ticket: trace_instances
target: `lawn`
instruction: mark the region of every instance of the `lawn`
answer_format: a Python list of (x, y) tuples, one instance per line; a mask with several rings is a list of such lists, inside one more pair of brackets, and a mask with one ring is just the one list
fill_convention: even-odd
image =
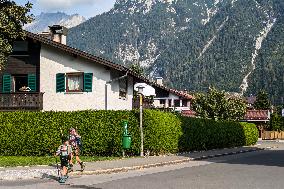
[[(60, 163), (59, 157), (48, 156), (44, 157), (33, 157), (27, 156), (29, 157), (21, 156), (0, 156), (0, 167), (8, 167), (23, 166), (42, 165), (51, 165), (56, 164), (56, 159), (58, 163), (59, 161)], [(121, 157), (99, 157), (93, 156), (95, 157), (80, 156), (81, 160), (85, 162), (99, 161), (108, 160), (118, 159)], [(75, 162), (75, 157), (74, 160)]]

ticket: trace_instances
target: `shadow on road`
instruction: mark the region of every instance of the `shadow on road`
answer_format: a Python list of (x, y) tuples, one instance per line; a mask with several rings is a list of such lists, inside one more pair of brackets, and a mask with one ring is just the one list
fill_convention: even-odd
[(53, 180), (58, 181), (58, 176), (56, 176), (44, 173), (41, 178), (42, 179), (49, 179)]
[(218, 163), (235, 164), (255, 165), (268, 166), (284, 167), (284, 149), (282, 150), (266, 150), (255, 152), (250, 152), (242, 154), (237, 155), (225, 156), (216, 158), (212, 158), (206, 159), (206, 161)]
[(103, 189), (101, 188), (93, 187), (93, 186), (79, 185), (71, 185), (70, 188), (81, 189)]

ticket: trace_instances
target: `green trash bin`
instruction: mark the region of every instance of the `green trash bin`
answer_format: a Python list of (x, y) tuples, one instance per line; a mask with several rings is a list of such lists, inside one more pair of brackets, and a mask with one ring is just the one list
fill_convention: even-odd
[(123, 143), (122, 141), (123, 145), (123, 149), (129, 149), (131, 145), (131, 135), (123, 135)]

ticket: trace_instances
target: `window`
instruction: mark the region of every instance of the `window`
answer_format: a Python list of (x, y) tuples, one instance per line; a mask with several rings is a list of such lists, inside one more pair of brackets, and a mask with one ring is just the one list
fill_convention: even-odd
[(57, 73), (56, 76), (56, 92), (92, 92), (92, 85), (93, 77), (93, 73), (89, 73), (77, 72), (75, 73)]
[(119, 79), (119, 98), (126, 99), (127, 97), (127, 77), (125, 78)]
[(174, 100), (174, 106), (176, 107), (180, 107), (180, 100)]
[(160, 101), (160, 105), (164, 106), (165, 104), (165, 99), (161, 99)]
[(16, 76), (12, 76), (13, 80), (12, 85), (12, 90), (15, 92), (22, 92), (27, 91), (23, 88), (28, 87), (28, 75), (14, 75)]
[(14, 41), (13, 46), (13, 52), (27, 52), (28, 50), (28, 42), (26, 41)]
[(18, 74), (12, 75), (8, 74), (4, 74), (2, 80), (2, 92), (6, 93), (15, 92), (36, 92), (37, 90), (37, 82), (36, 75), (34, 74)]
[(183, 107), (187, 107), (187, 100), (182, 100), (182, 105)]
[(83, 73), (67, 73), (66, 76), (66, 92), (83, 92)]
[(172, 107), (172, 100), (170, 99), (168, 100), (169, 106), (170, 107)]

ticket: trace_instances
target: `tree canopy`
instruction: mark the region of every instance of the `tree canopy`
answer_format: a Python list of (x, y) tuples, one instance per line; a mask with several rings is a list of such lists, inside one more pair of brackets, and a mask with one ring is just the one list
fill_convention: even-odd
[(15, 39), (19, 38), (23, 38), (25, 37), (25, 33), (22, 28), (23, 25), (32, 21), (32, 15), (28, 15), (32, 6), (32, 4), (28, 2), (24, 6), (20, 6), (15, 3), (14, 1), (6, 0), (0, 0), (0, 67), (3, 67), (6, 61), (8, 56), (12, 51), (12, 46)]
[(265, 90), (260, 90), (257, 95), (256, 98), (256, 100), (254, 104), (254, 108), (260, 110), (267, 110), (271, 108), (271, 103), (269, 99), (268, 94)]
[(209, 88), (209, 90), (207, 94), (201, 93), (196, 94), (193, 103), (193, 109), (197, 112), (198, 116), (202, 117), (203, 118), (208, 118), (216, 120), (237, 120), (242, 119), (244, 115), (246, 110), (246, 104), (243, 99), (239, 97), (226, 95), (225, 91), (220, 91), (216, 89), (213, 87), (214, 88)]
[(140, 65), (136, 63), (137, 64), (133, 63), (135, 64), (130, 65), (129, 69), (130, 67), (130, 71), (131, 70), (141, 76), (144, 76), (145, 74), (144, 68), (140, 66)]

